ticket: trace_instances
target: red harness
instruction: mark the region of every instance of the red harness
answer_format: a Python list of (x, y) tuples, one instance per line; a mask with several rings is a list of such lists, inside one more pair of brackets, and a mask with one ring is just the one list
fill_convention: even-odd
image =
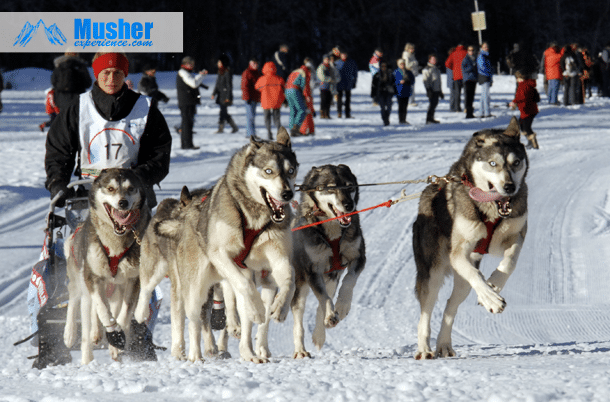
[(495, 221), (486, 221), (484, 222), (486, 226), (487, 232), (487, 236), (479, 241), (473, 251), (480, 254), (488, 254), (489, 250), (489, 246), (491, 242), (494, 232), (501, 220), (499, 216)]
[[(131, 245), (124, 250), (123, 252), (118, 255), (114, 256), (109, 255), (110, 251), (108, 247), (107, 247), (102, 244), (102, 246), (107, 257), (112, 277), (116, 276), (118, 269), (118, 265), (122, 258), (124, 257), (131, 247)], [(71, 250), (71, 254), (76, 263), (76, 259), (74, 251), (74, 244), (72, 244)], [(76, 234), (83, 226), (78, 226), (75, 230), (71, 237), (74, 238)]]
[[(248, 269), (244, 262), (248, 256), (256, 239), (260, 233), (266, 229), (270, 223), (270, 222), (260, 229), (255, 230), (247, 228), (247, 224), (244, 214), (239, 210), (241, 218), (243, 235), (244, 249), (234, 258), (234, 262), (242, 269)], [(208, 198), (205, 196), (200, 200), (203, 202)]]
[(331, 247), (332, 253), (332, 258), (331, 269), (323, 273), (328, 274), (332, 272), (343, 270), (348, 267), (341, 265), (340, 243), (341, 237), (339, 237), (336, 239), (331, 241), (326, 239)]

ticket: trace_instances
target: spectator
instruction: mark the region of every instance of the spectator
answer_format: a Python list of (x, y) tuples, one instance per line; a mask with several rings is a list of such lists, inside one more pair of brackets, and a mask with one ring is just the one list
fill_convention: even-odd
[(527, 147), (537, 149), (539, 148), (535, 132), (533, 132), (532, 127), (533, 119), (538, 113), (537, 101), (539, 103), (540, 97), (536, 87), (536, 80), (529, 78), (532, 75), (526, 75), (518, 71), (515, 75), (517, 79), (518, 85), (517, 91), (514, 100), (508, 105), (511, 107), (518, 106), (520, 113), (519, 123), (522, 135), (525, 135), (528, 141)]
[(225, 124), (228, 123), (232, 128), (232, 133), (238, 132), (238, 128), (233, 119), (228, 112), (228, 107), (233, 104), (233, 95), (232, 72), (230, 68), (229, 58), (225, 55), (221, 55), (217, 61), (218, 71), (217, 80), (211, 97), (212, 99), (216, 98), (216, 102), (220, 108), (218, 127), (219, 127), (216, 133), (223, 133)]
[(262, 75), (255, 83), (255, 89), (260, 92), (261, 105), (264, 111), (264, 119), (268, 134), (268, 138), (272, 140), (271, 122), (272, 118), (276, 128), (279, 129), (281, 125), (280, 120), (280, 109), (285, 99), (284, 91), (285, 83), (283, 79), (276, 74), (277, 70), (274, 62), (268, 62), (263, 66)]
[[(340, 80), (337, 86), (337, 105), (338, 117), (341, 118), (343, 105), (345, 105), (345, 118), (351, 118), (351, 90), (356, 87), (358, 75), (358, 69), (355, 61), (349, 57), (347, 51), (342, 50), (340, 54), (340, 59), (335, 64), (335, 65), (339, 72), (340, 76)], [(343, 95), (345, 95), (345, 103), (343, 103)]]
[(304, 91), (307, 91), (307, 67), (303, 66), (291, 72), (285, 86), (285, 94), (290, 110), (289, 129), (291, 136), (307, 135), (301, 131), (300, 131), (308, 111), (305, 101)]
[(548, 82), (548, 90), (549, 104), (558, 105), (558, 94), (561, 80), (562, 82), (563, 72), (561, 66), (561, 60), (563, 52), (556, 42), (552, 42), (549, 47), (544, 53), (544, 62), (545, 60), (544, 69), (546, 78)]
[(450, 110), (456, 112), (462, 112), (461, 103), (461, 93), (463, 86), (462, 62), (468, 53), (462, 44), (459, 44), (453, 52), (449, 56), (445, 63), (445, 67), (451, 69), (452, 73), (452, 78), (453, 84), (451, 89), (452, 91), (452, 102), (450, 106)]
[(323, 62), (317, 67), (317, 76), (320, 82), (320, 117), (324, 119), (330, 119), (330, 110), (332, 99), (332, 86), (336, 83), (336, 79), (334, 71), (334, 66), (331, 66), (331, 58), (330, 54), (325, 54), (323, 57)]
[[(381, 61), (383, 61), (383, 50), (380, 48), (376, 48), (370, 60), (369, 61), (369, 70), (371, 73), (371, 77), (375, 77), (374, 76), (379, 70)], [(378, 105), (375, 97), (374, 97), (373, 103), (374, 107)]]
[(92, 82), (86, 63), (74, 52), (67, 51), (64, 55), (59, 57), (54, 60), (54, 70), (51, 76), (51, 83), (55, 93), (55, 103), (60, 110), (64, 109), (73, 103), (77, 102), (79, 95), (85, 92), (91, 86)]
[(277, 74), (286, 81), (287, 77), (291, 70), (289, 60), (289, 46), (286, 44), (282, 44), (279, 46), (279, 50), (274, 53), (273, 60), (276, 65)]
[(474, 46), (470, 46), (468, 46), (467, 55), (462, 62), (462, 72), (465, 91), (465, 97), (466, 119), (475, 118), (473, 106), (475, 95), (477, 80), (477, 69)]
[(248, 137), (256, 135), (255, 124), (256, 109), (257, 103), (259, 103), (261, 99), (260, 92), (256, 90), (255, 85), (258, 80), (262, 75), (259, 69), (259, 63), (257, 58), (250, 58), (248, 68), (242, 73), (241, 80), (242, 99), (245, 101), (246, 115), (246, 128)]
[(406, 68), (406, 63), (404, 59), (399, 59), (397, 62), (397, 67), (394, 73), (394, 82), (398, 104), (398, 108), (399, 124), (409, 124), (406, 119), (407, 115), (407, 111), (410, 95), (411, 97), (414, 78), (414, 74)]
[(313, 62), (310, 57), (306, 57), (302, 67), (305, 72), (305, 85), (303, 89), (303, 94), (307, 111), (306, 115), (301, 125), (300, 132), (304, 135), (315, 135), (315, 129), (314, 118), (315, 114), (313, 96), (313, 89), (315, 85), (312, 83), (315, 69)]
[[(411, 43), (407, 43), (401, 58), (405, 60), (405, 65), (407, 70), (411, 71), (414, 77), (417, 77), (419, 74), (419, 64), (415, 56), (415, 45)], [(410, 103), (412, 106), (416, 106), (415, 97), (415, 78), (411, 83), (412, 86), (410, 98)]]
[(156, 79), (156, 67), (148, 64), (143, 67), (143, 74), (138, 85), (138, 91), (143, 94), (147, 96), (151, 97), (156, 107), (159, 101), (166, 103), (170, 100), (164, 93), (160, 91)]
[[(451, 68), (447, 67), (445, 67), (446, 75), (446, 85), (449, 91), (449, 98), (450, 110), (452, 111), (456, 111), (452, 109), (454, 104), (455, 104), (454, 98), (453, 85), (453, 72)], [(457, 48), (453, 47), (448, 50), (447, 55), (447, 60), (454, 51)], [(437, 58), (437, 62), (438, 64), (438, 60)]]
[(576, 56), (571, 46), (566, 45), (563, 50), (563, 54), (560, 60), (562, 71), (564, 87), (564, 95), (563, 102), (564, 106), (573, 105), (577, 104), (578, 91), (580, 86), (580, 66)]
[(435, 54), (431, 54), (428, 58), (427, 66), (423, 70), (423, 81), (429, 101), (429, 106), (426, 119), (426, 124), (437, 124), (440, 122), (434, 119), (435, 110), (438, 104), (440, 98), (444, 98), (441, 85), (441, 76), (440, 71), (436, 65), (437, 63), (437, 58)]
[(481, 87), (481, 98), (480, 100), (481, 118), (492, 117), (490, 110), (490, 89), (493, 83), (493, 69), (489, 57), (489, 46), (487, 42), (483, 42), (477, 60), (478, 81)]
[(199, 149), (193, 143), (193, 129), (196, 112), (196, 108), (200, 101), (199, 87), (202, 83), (207, 71), (202, 69), (197, 75), (193, 76), (193, 72), (195, 67), (195, 61), (191, 56), (187, 56), (182, 59), (181, 67), (176, 78), (176, 84), (178, 101), (178, 105), (181, 115), (181, 124), (179, 132), (181, 136), (181, 149)]
[(394, 78), (388, 67), (387, 62), (381, 60), (379, 71), (373, 76), (371, 96), (374, 98), (381, 109), (381, 115), (384, 126), (388, 126), (390, 123), (390, 117), (392, 105), (392, 99), (395, 93)]
[(59, 109), (55, 103), (55, 92), (53, 88), (49, 88), (46, 92), (45, 103), (45, 111), (49, 116), (49, 121), (41, 123), (39, 127), (42, 133), (45, 127), (50, 127), (56, 117), (59, 113)]

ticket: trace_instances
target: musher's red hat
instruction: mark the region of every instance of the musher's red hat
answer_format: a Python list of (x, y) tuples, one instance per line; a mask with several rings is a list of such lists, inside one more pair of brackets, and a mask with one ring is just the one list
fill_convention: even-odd
[(121, 53), (105, 53), (100, 56), (93, 61), (92, 66), (94, 73), (95, 78), (97, 79), (99, 73), (105, 69), (110, 68), (116, 68), (122, 70), (126, 76), (128, 75), (129, 65), (128, 59)]

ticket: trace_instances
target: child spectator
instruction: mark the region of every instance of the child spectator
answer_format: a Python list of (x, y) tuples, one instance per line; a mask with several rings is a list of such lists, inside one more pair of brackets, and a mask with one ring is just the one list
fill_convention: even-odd
[(284, 91), (285, 83), (284, 79), (277, 75), (277, 68), (274, 62), (268, 62), (263, 65), (262, 76), (255, 82), (255, 87), (260, 93), (261, 105), (264, 111), (264, 119), (268, 134), (268, 138), (272, 140), (271, 122), (272, 118), (275, 126), (279, 129), (281, 125), (280, 120), (280, 109), (285, 99)]
[(540, 96), (536, 88), (536, 81), (530, 78), (520, 71), (515, 72), (518, 85), (514, 100), (508, 105), (511, 107), (518, 106), (520, 113), (520, 117), (519, 122), (522, 135), (526, 136), (528, 141), (527, 148), (532, 148), (537, 149), (539, 148), (535, 133), (532, 129), (533, 118), (538, 114), (538, 109), (537, 104), (540, 100)]

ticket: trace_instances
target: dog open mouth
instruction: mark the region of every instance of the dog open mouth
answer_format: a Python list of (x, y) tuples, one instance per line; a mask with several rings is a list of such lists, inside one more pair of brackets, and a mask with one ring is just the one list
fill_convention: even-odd
[(351, 216), (342, 216), (346, 214), (344, 214), (337, 210), (333, 205), (329, 203), (328, 205), (335, 215), (337, 217), (341, 216), (342, 217), (338, 219), (338, 221), (341, 227), (346, 228), (350, 226), (352, 220)]
[(140, 209), (128, 210), (119, 210), (114, 208), (105, 202), (104, 204), (105, 209), (113, 224), (115, 234), (120, 235), (124, 235), (140, 218)]
[(271, 218), (275, 223), (279, 223), (283, 222), (286, 216), (284, 210), (284, 203), (273, 198), (263, 187), (260, 188), (262, 196), (271, 212)]

